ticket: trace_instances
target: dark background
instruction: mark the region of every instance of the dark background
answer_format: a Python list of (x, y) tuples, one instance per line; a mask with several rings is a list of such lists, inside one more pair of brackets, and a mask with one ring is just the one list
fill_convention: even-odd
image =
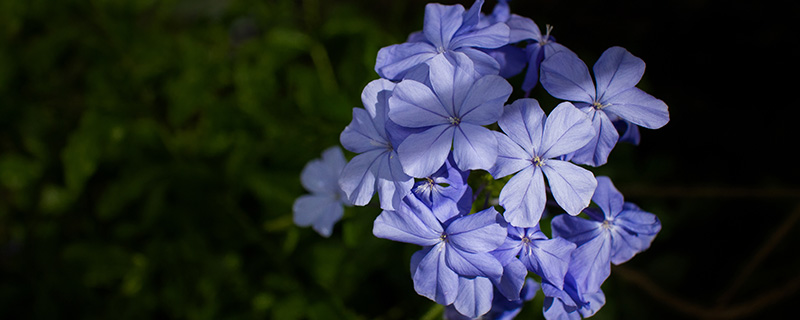
[[(414, 292), (407, 268), (414, 246), (374, 238), (370, 232), (377, 207), (349, 208), (329, 240), (291, 223), (291, 205), (303, 192), (298, 176), (304, 164), (338, 141), (365, 84), (378, 77), (372, 69), (379, 48), (404, 41), (407, 33), (421, 29), (425, 1), (208, 1), (32, 1), (0, 1), (0, 313), (6, 319), (343, 319), (438, 319), (442, 309)], [(800, 289), (797, 221), (800, 216), (800, 171), (797, 164), (797, 29), (794, 25), (800, 6), (792, 2), (750, 1), (511, 1), (512, 12), (555, 27), (552, 34), (591, 66), (608, 46), (623, 46), (648, 64), (640, 87), (670, 106), (671, 122), (659, 130), (642, 130), (641, 146), (617, 145), (607, 164), (593, 172), (611, 177), (626, 199), (659, 216), (664, 227), (649, 249), (613, 271), (603, 288), (608, 302), (595, 319), (776, 318), (791, 314)], [(541, 318), (541, 295), (526, 306), (520, 319)], [(554, 103), (540, 87), (532, 95), (551, 107)]]

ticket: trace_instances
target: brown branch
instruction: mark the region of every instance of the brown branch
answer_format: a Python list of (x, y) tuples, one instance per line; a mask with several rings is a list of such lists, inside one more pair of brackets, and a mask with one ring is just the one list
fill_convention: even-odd
[(667, 292), (652, 281), (644, 274), (638, 271), (622, 266), (616, 266), (613, 273), (619, 276), (623, 279), (639, 287), (658, 301), (665, 304), (679, 312), (696, 318), (707, 319), (732, 319), (739, 318), (751, 315), (759, 311), (772, 304), (776, 303), (797, 291), (800, 290), (800, 276), (795, 277), (778, 288), (764, 293), (757, 297), (736, 305), (729, 306), (722, 309), (718, 309), (714, 307), (706, 307), (680, 298)]
[(800, 218), (800, 205), (794, 211), (787, 216), (774, 233), (762, 244), (749, 261), (740, 271), (738, 275), (724, 293), (718, 298), (717, 303), (718, 309), (723, 309), (733, 296), (761, 263), (772, 251), (788, 233)]

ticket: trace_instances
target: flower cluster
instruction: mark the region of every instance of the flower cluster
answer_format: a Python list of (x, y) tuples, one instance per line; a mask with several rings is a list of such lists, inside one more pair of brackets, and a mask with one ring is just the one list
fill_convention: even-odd
[[(596, 177), (588, 168), (603, 165), (617, 141), (639, 143), (638, 127), (657, 129), (670, 120), (666, 104), (635, 87), (644, 73), (644, 62), (621, 47), (608, 48), (594, 65), (592, 74), (576, 54), (553, 39), (549, 25), (544, 35), (531, 19), (511, 14), (507, 1), (500, 1), (489, 16), (481, 12), (483, 0), (477, 0), (468, 10), (460, 5), (427, 4), (422, 31), (411, 34), (406, 43), (384, 47), (378, 52), (375, 70), (381, 78), (368, 83), (362, 93), (363, 108), (353, 108), (353, 119), (340, 135), (342, 147), (356, 155), (347, 163), (338, 147), (334, 147), (306, 166), (301, 177), (304, 186), (313, 193), (297, 199), (293, 212), (297, 225), (311, 225), (324, 236), (329, 236), (345, 205), (366, 206), (377, 192), (382, 213), (374, 220), (373, 233), (376, 237), (422, 246), (411, 258), (411, 278), (417, 293), (447, 307), (445, 317), (450, 319), (482, 317), (509, 320), (540, 288), (545, 297), (544, 314), (547, 319), (578, 319), (591, 316), (606, 303), (601, 286), (610, 273), (610, 264), (621, 264), (648, 247), (661, 227), (656, 216), (626, 202), (608, 177)], [(547, 115), (536, 99), (527, 97), (538, 83), (553, 97), (564, 100)], [(526, 98), (508, 101), (514, 89), (507, 79), (525, 71), (522, 89)], [(470, 175), (489, 175), (497, 180), (487, 185), (486, 181), (475, 190), (467, 183)], [(539, 229), (543, 215), (564, 212), (551, 218), (551, 238)], [(500, 189), (499, 200), (477, 201), (492, 185)], [(528, 277), (530, 273), (541, 280), (541, 285)]]

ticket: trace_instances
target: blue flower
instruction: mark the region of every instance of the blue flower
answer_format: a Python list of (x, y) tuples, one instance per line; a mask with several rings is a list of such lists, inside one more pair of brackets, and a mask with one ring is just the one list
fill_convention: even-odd
[(431, 86), (410, 79), (406, 79), (397, 84), (389, 101), (389, 118), (399, 125), (412, 128), (418, 128), (421, 132), (410, 134), (396, 149), (404, 171), (410, 176), (421, 178), (431, 175), (444, 164), (452, 147), (454, 159), (458, 168), (462, 170), (487, 169), (493, 165), (497, 156), (497, 141), (491, 130), (484, 127), (497, 121), (503, 112), (503, 105), (512, 92), (512, 88), (506, 80), (496, 75), (477, 76), (470, 60), (463, 58), (456, 59), (456, 66), (441, 54), (431, 60), (429, 75)]
[(371, 81), (364, 89), (361, 96), (364, 108), (353, 108), (353, 121), (340, 134), (340, 141), (347, 150), (358, 153), (344, 168), (339, 183), (349, 200), (355, 205), (362, 206), (368, 203), (377, 188), (379, 195), (381, 208), (391, 210), (400, 204), (403, 197), (410, 193), (414, 182), (412, 178), (404, 173), (395, 149), (405, 135), (404, 130), (389, 120), (387, 115), (388, 111), (387, 101), (392, 94), (395, 84), (385, 79)]
[(647, 249), (661, 228), (660, 222), (654, 214), (643, 211), (635, 205), (630, 203), (625, 203), (622, 195), (613, 185), (608, 177), (597, 177), (598, 185), (592, 200), (597, 204), (599, 208), (588, 208), (584, 211), (590, 219), (560, 215), (551, 220), (553, 236), (562, 237), (574, 243), (578, 246), (573, 253), (569, 272), (573, 274), (579, 288), (583, 292), (593, 292), (599, 290), (600, 286), (610, 274), (610, 263), (619, 264), (626, 262), (636, 254)]
[(327, 149), (322, 153), (322, 158), (311, 160), (304, 168), (301, 173), (301, 184), (312, 194), (299, 197), (293, 204), (293, 219), (295, 224), (299, 226), (312, 226), (321, 236), (328, 237), (332, 234), (333, 225), (343, 216), (343, 206), (351, 204), (339, 186), (338, 182), (340, 174), (346, 163), (345, 158), (340, 148), (334, 146)]
[(437, 217), (439, 221), (443, 222), (457, 215), (461, 212), (470, 212), (472, 204), (472, 189), (467, 183), (467, 179), (469, 175), (469, 171), (461, 171), (456, 167), (451, 153), (443, 166), (433, 174), (415, 183), (413, 189), (414, 195), (429, 207)]
[(547, 177), (552, 194), (558, 204), (569, 214), (575, 215), (588, 206), (596, 185), (595, 177), (590, 171), (558, 158), (578, 149), (591, 139), (594, 134), (589, 121), (582, 112), (567, 102), (559, 104), (551, 113), (549, 120), (535, 99), (519, 99), (507, 107), (498, 123), (505, 134), (495, 132), (498, 142), (498, 155), (496, 163), (489, 171), (495, 179), (516, 173), (501, 190), (499, 202), (505, 209), (504, 216), (509, 223), (518, 227), (533, 227), (537, 225), (545, 208), (546, 196), (544, 177)]
[(572, 275), (567, 273), (564, 284), (564, 288), (560, 289), (549, 283), (543, 281), (541, 286), (545, 297), (543, 305), (543, 312), (546, 319), (559, 319), (580, 320), (582, 317), (587, 318), (593, 316), (605, 303), (605, 296), (602, 290), (598, 289), (589, 293), (584, 292), (579, 289)]
[(477, 71), (482, 74), (497, 74), (500, 67), (496, 60), (476, 48), (497, 48), (507, 44), (509, 39), (509, 27), (503, 23), (498, 23), (482, 28), (476, 28), (478, 23), (483, 0), (477, 0), (467, 12), (461, 4), (453, 5), (444, 5), (432, 3), (426, 5), (423, 29), (421, 33), (412, 34), (409, 38), (410, 42), (384, 47), (378, 53), (375, 70), (381, 77), (393, 80), (401, 80), (407, 71), (421, 64), (430, 62), (434, 57), (445, 54), (452, 56), (463, 56), (473, 61)]
[[(489, 253), (502, 244), (506, 236), (506, 224), (501, 215), (492, 208), (470, 215), (454, 217), (445, 222), (440, 222), (429, 208), (415, 196), (407, 196), (397, 211), (384, 210), (374, 221), (373, 233), (376, 237), (423, 246), (424, 248), (413, 255), (411, 259), (411, 268), (414, 287), (417, 293), (443, 305), (449, 305), (455, 302), (459, 291), (459, 277), (472, 279), (479, 277), (498, 280), (502, 277), (503, 267), (497, 259)], [(487, 294), (483, 283), (479, 283), (477, 288), (483, 290), (475, 294), (484, 295), (491, 295), (491, 285)]]
[(532, 228), (520, 228), (509, 225), (507, 241), (492, 253), (503, 263), (511, 259), (519, 258), (528, 271), (534, 272), (544, 280), (558, 288), (563, 288), (564, 278), (568, 270), (571, 254), (577, 245), (562, 238), (549, 239), (540, 229), (538, 225)]
[(640, 59), (621, 47), (611, 47), (604, 52), (593, 67), (596, 83), (593, 82), (587, 66), (579, 59), (575, 53), (567, 49), (560, 50), (544, 59), (541, 68), (541, 79), (543, 87), (556, 98), (572, 101), (592, 119), (592, 124), (598, 134), (592, 141), (573, 155), (571, 159), (577, 163), (599, 166), (606, 163), (608, 155), (620, 137), (612, 122), (612, 118), (616, 117), (645, 128), (656, 129), (665, 125), (669, 120), (668, 107), (664, 102), (635, 87), (644, 73), (645, 63)]

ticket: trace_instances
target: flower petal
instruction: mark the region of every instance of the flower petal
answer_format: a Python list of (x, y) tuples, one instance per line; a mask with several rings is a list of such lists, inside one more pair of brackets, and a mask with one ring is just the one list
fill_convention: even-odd
[(494, 250), (504, 243), (507, 235), (507, 226), (505, 221), (501, 215), (492, 207), (477, 213), (461, 217), (454, 220), (449, 224), (445, 231), (449, 244), (456, 247), (460, 250), (473, 253), (486, 252)]
[(452, 40), (450, 44), (450, 48), (474, 47), (477, 48), (497, 48), (505, 45), (509, 43), (509, 26), (504, 23), (497, 23), (487, 27), (475, 30), (462, 34), (456, 35)]
[(450, 245), (446, 245), (445, 256), (448, 267), (459, 275), (465, 277), (473, 277), (480, 276), (499, 281), (502, 276), (503, 267), (497, 259), (492, 255), (486, 252), (474, 253), (462, 251), (455, 247)]
[(366, 85), (361, 94), (362, 103), (366, 111), (368, 111), (373, 121), (376, 131), (387, 140), (384, 125), (388, 118), (388, 100), (391, 95), (396, 83), (390, 81), (385, 79), (378, 79), (372, 81)]
[(446, 48), (450, 47), (450, 42), (457, 30), (461, 27), (463, 20), (463, 15), (465, 11), (464, 7), (459, 4), (455, 5), (445, 5), (433, 3), (428, 3), (425, 8), (423, 31), (428, 41), (436, 48)]
[(498, 179), (514, 173), (532, 165), (530, 161), (532, 156), (516, 143), (503, 133), (494, 131), (493, 133), (498, 141), (498, 155), (494, 166), (488, 170), (495, 179)]
[(322, 158), (314, 159), (307, 163), (301, 173), (301, 183), (305, 189), (313, 193), (320, 193), (338, 196), (340, 191), (338, 183), (339, 176), (346, 163), (346, 160), (340, 148), (336, 146), (323, 150)]
[(585, 169), (571, 163), (564, 161), (549, 159), (542, 168), (547, 179), (554, 198), (559, 205), (569, 214), (574, 216), (579, 214), (582, 210), (588, 206), (597, 185), (597, 181), (591, 171)]
[(380, 171), (381, 166), (385, 161), (389, 154), (386, 150), (379, 149), (366, 152), (355, 156), (344, 168), (339, 179), (339, 185), (344, 192), (351, 203), (358, 206), (364, 206), (370, 201), (374, 194), (376, 178)]
[(616, 46), (608, 49), (602, 54), (593, 67), (594, 75), (595, 75), (598, 100), (604, 100), (604, 97), (610, 97), (633, 87), (640, 81), (645, 69), (645, 64), (643, 60), (634, 56), (624, 48)]
[(544, 185), (544, 177), (541, 170), (537, 167), (531, 166), (524, 169), (511, 178), (503, 188), (500, 193), (499, 202), (506, 210), (503, 214), (506, 220), (512, 225), (518, 227), (532, 227), (538, 224), (544, 209), (546, 201), (546, 197)]
[(397, 149), (397, 153), (405, 173), (413, 177), (422, 178), (430, 175), (443, 165), (447, 158), (453, 143), (454, 127), (447, 125), (441, 125), (432, 127), (422, 132), (409, 135), (400, 145)]
[(458, 275), (448, 267), (445, 261), (444, 242), (429, 248), (427, 254), (421, 259), (413, 276), (414, 288), (417, 293), (443, 305), (449, 305), (455, 301), (458, 291)]
[(424, 204), (414, 197), (406, 197), (400, 207), (395, 211), (384, 210), (375, 220), (373, 226), (373, 233), (376, 237), (396, 241), (426, 246), (434, 245), (442, 241), (440, 238), (443, 232), (441, 225), (431, 211)]
[(597, 111), (593, 108), (590, 108), (589, 115), (592, 121), (592, 125), (596, 134), (585, 146), (571, 154), (571, 161), (575, 163), (588, 165), (597, 167), (606, 163), (608, 156), (614, 147), (617, 141), (619, 136), (613, 124), (605, 113), (601, 111)]
[(524, 265), (519, 259), (514, 258), (504, 265), (503, 275), (499, 283), (495, 284), (498, 290), (507, 300), (511, 301), (521, 299), (520, 294), (526, 278), (528, 271)]
[(341, 202), (334, 198), (326, 195), (303, 195), (296, 199), (293, 205), (293, 220), (295, 224), (302, 227), (312, 225), (315, 230), (324, 237), (328, 237), (332, 233), (333, 225), (343, 216), (343, 208)]
[(461, 105), (456, 107), (457, 113), (463, 121), (479, 125), (488, 125), (497, 121), (502, 116), (504, 103), (507, 101), (513, 89), (509, 83), (503, 78), (497, 75), (487, 75), (476, 80), (469, 89)]
[(453, 51), (448, 51), (448, 54), (455, 56), (465, 56), (472, 64), (472, 66), (476, 74), (481, 75), (497, 75), (500, 70), (500, 63), (490, 55), (480, 50), (469, 47), (461, 47), (463, 48), (458, 48)]
[(578, 150), (589, 142), (594, 137), (595, 133), (590, 120), (585, 113), (577, 109), (572, 103), (566, 102), (562, 102), (552, 111), (546, 120), (544, 127), (540, 153), (543, 158), (554, 158)]
[(539, 105), (538, 100), (527, 98), (515, 100), (511, 105), (506, 106), (503, 114), (498, 124), (505, 134), (523, 148), (531, 155), (531, 159), (533, 155), (542, 155), (538, 151), (541, 144), (546, 116), (544, 112)]
[(405, 196), (409, 194), (414, 183), (414, 179), (403, 172), (402, 166), (395, 151), (391, 151), (384, 155), (382, 159), (384, 163), (378, 172), (377, 181), (377, 187), (382, 210), (395, 210)]
[(463, 102), (475, 80), (474, 70), (470, 68), (471, 63), (462, 55), (453, 55), (454, 60), (451, 64), (446, 55), (439, 55), (431, 59), (429, 75), (433, 91), (440, 103), (444, 108), (448, 117), (458, 116), (458, 110)]
[(389, 99), (389, 118), (398, 125), (415, 128), (431, 126), (441, 124), (449, 124), (448, 119), (450, 116), (447, 110), (441, 103), (438, 97), (430, 88), (419, 82), (407, 79), (398, 83), (392, 95)]
[(564, 278), (568, 269), (570, 260), (570, 254), (577, 248), (575, 244), (562, 238), (553, 238), (555, 239), (531, 241), (530, 250), (523, 250), (520, 256), (520, 258), (529, 270), (539, 275), (548, 282), (562, 290), (564, 283)]
[(458, 294), (453, 304), (457, 311), (463, 315), (471, 319), (479, 317), (490, 311), (492, 307), (493, 291), (493, 287), (492, 283), (489, 279), (482, 277), (477, 277), (470, 279), (459, 276)]
[(437, 55), (436, 49), (430, 44), (426, 42), (410, 42), (406, 43), (393, 45), (382, 48), (378, 51), (375, 68), (376, 73), (383, 78), (396, 81), (400, 80), (404, 77), (405, 73), (417, 66), (425, 63)]
[(604, 108), (603, 111), (616, 115), (634, 124), (651, 129), (657, 129), (669, 122), (669, 117), (668, 106), (662, 101), (650, 95), (639, 89), (634, 87), (608, 98), (610, 105)]
[(596, 203), (600, 207), (604, 214), (606, 219), (609, 220), (613, 219), (616, 215), (622, 211), (624, 202), (623, 196), (615, 187), (609, 177), (605, 176), (600, 176), (596, 178), (597, 182), (597, 187), (591, 200)]
[(486, 128), (468, 123), (463, 122), (459, 125), (454, 127), (455, 129), (453, 144), (453, 153), (455, 161), (458, 167), (463, 170), (473, 170), (480, 169), (487, 170), (494, 165), (497, 157), (498, 149), (496, 138), (492, 131)]
[[(340, 135), (340, 142), (345, 149), (355, 153), (361, 153), (376, 149), (384, 148), (388, 143), (385, 130), (381, 134), (376, 128), (372, 118), (366, 109), (359, 108), (354, 108), (353, 113), (352, 120), (348, 126), (344, 129)], [(381, 123), (381, 129), (383, 129), (383, 123)]]
[(564, 48), (551, 55), (547, 55), (541, 64), (541, 82), (544, 88), (554, 97), (571, 101), (577, 101), (591, 103), (595, 100), (595, 88), (587, 66), (575, 53), (568, 49)]

